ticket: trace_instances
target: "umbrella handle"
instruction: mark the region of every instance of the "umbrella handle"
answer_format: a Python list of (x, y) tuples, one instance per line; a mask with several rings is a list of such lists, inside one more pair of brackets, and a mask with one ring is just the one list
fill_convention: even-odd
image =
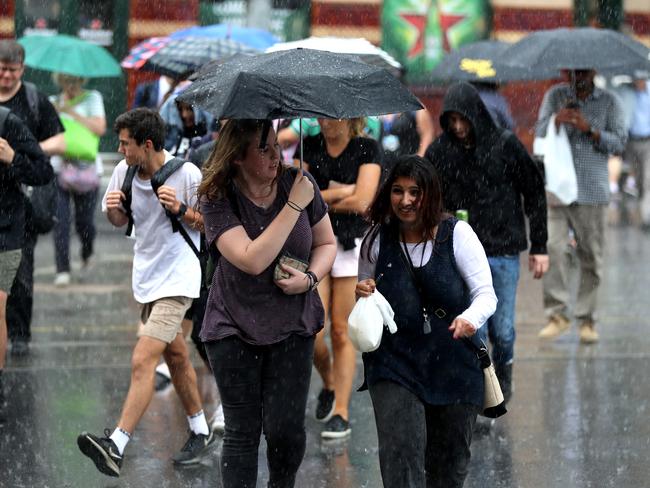
[(299, 153), (300, 157), (300, 161), (299, 166), (301, 171), (303, 168), (303, 134), (302, 117), (300, 117), (299, 120), (299, 139), (300, 149)]

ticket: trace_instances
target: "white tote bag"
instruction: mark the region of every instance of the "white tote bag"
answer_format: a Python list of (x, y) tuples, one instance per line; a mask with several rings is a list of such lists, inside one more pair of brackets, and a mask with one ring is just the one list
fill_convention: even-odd
[(375, 290), (373, 294), (368, 297), (359, 298), (349, 316), (348, 321), (349, 328), (348, 333), (354, 347), (361, 352), (370, 352), (376, 350), (380, 345), (384, 327), (385, 324), (391, 333), (395, 333), (397, 328), (394, 318), (394, 312), (388, 302), (379, 291)]
[(561, 204), (568, 205), (576, 201), (578, 192), (577, 181), (569, 139), (564, 126), (562, 124), (557, 132), (555, 125), (555, 114), (549, 121), (545, 138), (535, 138), (533, 149), (534, 154), (543, 156), (546, 180), (546, 190), (559, 200)]

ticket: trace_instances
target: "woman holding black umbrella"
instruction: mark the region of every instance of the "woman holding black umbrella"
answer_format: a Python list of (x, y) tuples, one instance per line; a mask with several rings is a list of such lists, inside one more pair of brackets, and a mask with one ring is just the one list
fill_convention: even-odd
[[(203, 180), (198, 190), (208, 243), (220, 256), (213, 279), (201, 333), (218, 386), (224, 410), (226, 424), (221, 462), (221, 471), (224, 488), (252, 488), (256, 487), (258, 446), (261, 432), (265, 433), (270, 477), (269, 486), (281, 488), (294, 486), (296, 473), (304, 455), (306, 439), (304, 421), (315, 335), (323, 326), (323, 308), (315, 287), (318, 280), (329, 272), (336, 252), (335, 242), (326, 206), (312, 178), (301, 171), (283, 168), (275, 133), (268, 121), (234, 119), (225, 123), (215, 148), (203, 169)], [(281, 256), (290, 257), (295, 267), (279, 264)], [(275, 279), (276, 265), (288, 277)], [(303, 271), (299, 271), (300, 261), (307, 263)]]
[(348, 410), (355, 369), (356, 353), (349, 338), (347, 319), (354, 305), (354, 290), (356, 285), (360, 241), (368, 227), (363, 218), (376, 194), (381, 175), (381, 154), (378, 143), (372, 139), (361, 136), (365, 122), (363, 118), (337, 120), (333, 119), (319, 119), (321, 134), (305, 138), (303, 152), (305, 165), (314, 177), (329, 208), (337, 244), (336, 259), (330, 273), (317, 276), (320, 280), (319, 292), (331, 321), (332, 360), (322, 331), (317, 337), (314, 355), (314, 363), (323, 380), (323, 388), (319, 395), (315, 418), (326, 424), (321, 434), (324, 439), (333, 439), (345, 437), (351, 433)]

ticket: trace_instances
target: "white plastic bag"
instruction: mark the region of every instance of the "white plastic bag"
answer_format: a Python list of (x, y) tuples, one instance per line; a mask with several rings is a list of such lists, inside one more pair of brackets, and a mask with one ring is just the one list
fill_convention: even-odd
[(561, 204), (568, 205), (576, 201), (578, 192), (577, 181), (570, 144), (564, 125), (560, 125), (559, 131), (556, 130), (555, 121), (555, 114), (549, 120), (545, 138), (536, 138), (533, 147), (534, 154), (543, 156), (546, 181), (546, 190), (558, 199)]
[(358, 300), (348, 318), (349, 332), (349, 336), (355, 348), (361, 352), (370, 352), (375, 350), (380, 346), (384, 325), (388, 326), (390, 332), (394, 334), (398, 330), (394, 318), (394, 312), (391, 306), (379, 291), (375, 290), (373, 294), (368, 297), (363, 297)]

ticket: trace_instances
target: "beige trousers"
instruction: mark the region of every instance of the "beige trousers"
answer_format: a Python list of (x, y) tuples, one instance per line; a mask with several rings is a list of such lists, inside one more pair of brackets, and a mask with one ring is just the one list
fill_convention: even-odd
[(576, 253), (579, 263), (580, 274), (574, 315), (579, 322), (595, 319), (598, 289), (602, 276), (602, 265), (604, 242), (604, 225), (605, 205), (587, 205), (576, 204), (568, 206), (548, 206), (548, 251), (550, 263), (549, 271), (544, 275), (544, 306), (547, 317), (559, 314), (569, 319), (568, 308), (570, 297), (569, 283), (571, 270), (569, 261), (570, 257), (568, 250), (570, 228), (574, 231), (575, 238), (577, 242)]

